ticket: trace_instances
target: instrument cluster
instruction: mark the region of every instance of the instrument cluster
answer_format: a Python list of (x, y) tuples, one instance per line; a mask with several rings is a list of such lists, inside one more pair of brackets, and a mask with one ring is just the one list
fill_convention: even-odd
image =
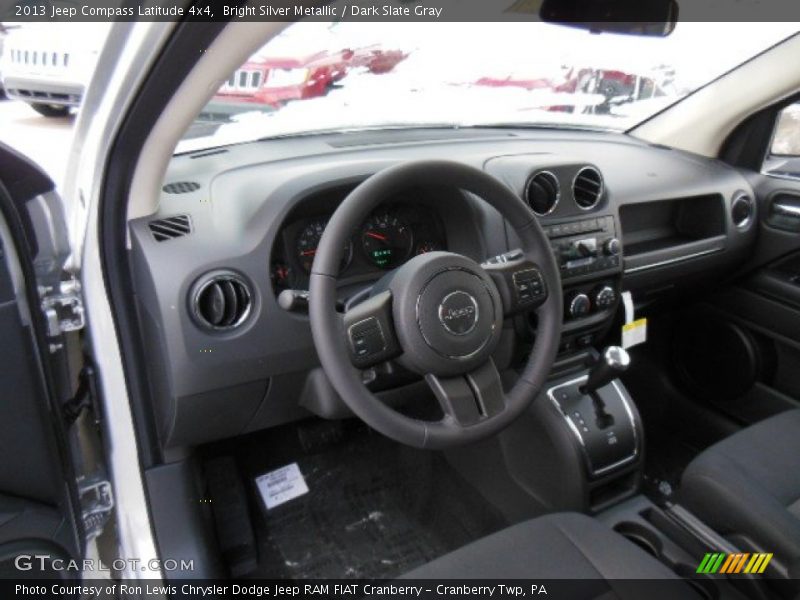
[[(346, 241), (339, 275), (340, 279), (361, 276), (378, 276), (401, 265), (414, 256), (428, 252), (447, 249), (446, 238), (442, 222), (435, 210), (426, 205), (404, 203), (378, 207)], [(331, 215), (323, 214), (299, 219), (285, 225), (279, 236), (273, 256), (271, 267), (271, 277), (276, 293), (286, 289), (305, 289), (322, 235)]]

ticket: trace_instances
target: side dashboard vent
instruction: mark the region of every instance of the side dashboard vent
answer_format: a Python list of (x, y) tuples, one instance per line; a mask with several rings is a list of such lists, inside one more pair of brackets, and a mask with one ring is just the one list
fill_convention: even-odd
[(588, 210), (596, 206), (602, 196), (604, 187), (602, 176), (598, 170), (592, 167), (584, 167), (578, 171), (573, 182), (573, 193), (576, 204), (583, 210)]
[(154, 238), (157, 242), (161, 242), (187, 235), (192, 231), (191, 221), (188, 215), (178, 215), (176, 216), (149, 222), (148, 226)]
[(543, 216), (552, 213), (556, 207), (560, 198), (560, 187), (559, 182), (555, 175), (548, 171), (540, 171), (529, 178), (525, 188), (525, 200), (536, 215)]
[(253, 299), (250, 285), (241, 277), (231, 272), (219, 272), (205, 277), (195, 286), (190, 299), (190, 304), (193, 315), (199, 324), (205, 328), (215, 330), (231, 330), (241, 325), (248, 317), (251, 311)]
[(179, 182), (173, 182), (165, 184), (162, 189), (165, 193), (174, 194), (181, 194), (190, 193), (200, 189), (201, 185), (199, 183), (190, 181), (183, 181)]
[(741, 193), (735, 196), (731, 204), (731, 218), (736, 227), (741, 229), (748, 226), (754, 214), (754, 204), (751, 197), (744, 193)]

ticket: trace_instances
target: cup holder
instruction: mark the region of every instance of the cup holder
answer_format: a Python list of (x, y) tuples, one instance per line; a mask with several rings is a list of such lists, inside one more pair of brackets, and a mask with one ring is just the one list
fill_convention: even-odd
[(633, 522), (623, 522), (614, 526), (614, 530), (645, 551), (656, 558), (661, 558), (663, 549), (661, 540), (654, 531), (639, 523)]
[(683, 562), (676, 564), (664, 558), (663, 543), (657, 532), (641, 523), (629, 521), (625, 521), (614, 526), (615, 531), (663, 563), (667, 565), (680, 577), (697, 592), (699, 596), (705, 600), (719, 600), (719, 591), (709, 577), (698, 576), (695, 572), (695, 568)]

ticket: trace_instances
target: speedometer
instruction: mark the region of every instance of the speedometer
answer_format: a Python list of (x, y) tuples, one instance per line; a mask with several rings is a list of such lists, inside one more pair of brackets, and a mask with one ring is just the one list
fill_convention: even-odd
[(384, 269), (394, 268), (405, 261), (412, 252), (413, 238), (411, 230), (407, 224), (396, 216), (389, 213), (380, 213), (370, 218), (364, 225), (361, 236), (363, 250), (367, 258), (375, 265)]
[[(298, 261), (300, 265), (306, 273), (310, 273), (320, 240), (329, 220), (323, 218), (311, 220), (297, 235), (295, 246), (295, 250)], [(347, 268), (351, 261), (353, 252), (352, 242), (348, 240), (344, 248), (344, 252), (340, 267), (340, 272)]]

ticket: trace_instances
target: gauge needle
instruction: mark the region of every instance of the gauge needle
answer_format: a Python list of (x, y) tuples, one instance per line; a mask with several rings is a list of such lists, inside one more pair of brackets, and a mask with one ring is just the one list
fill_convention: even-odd
[(383, 241), (387, 241), (388, 239), (386, 236), (375, 232), (369, 231), (365, 233), (367, 234), (366, 235), (378, 240)]
[(316, 254), (316, 249), (310, 249), (312, 250), (307, 250), (300, 252), (301, 256), (312, 256)]

